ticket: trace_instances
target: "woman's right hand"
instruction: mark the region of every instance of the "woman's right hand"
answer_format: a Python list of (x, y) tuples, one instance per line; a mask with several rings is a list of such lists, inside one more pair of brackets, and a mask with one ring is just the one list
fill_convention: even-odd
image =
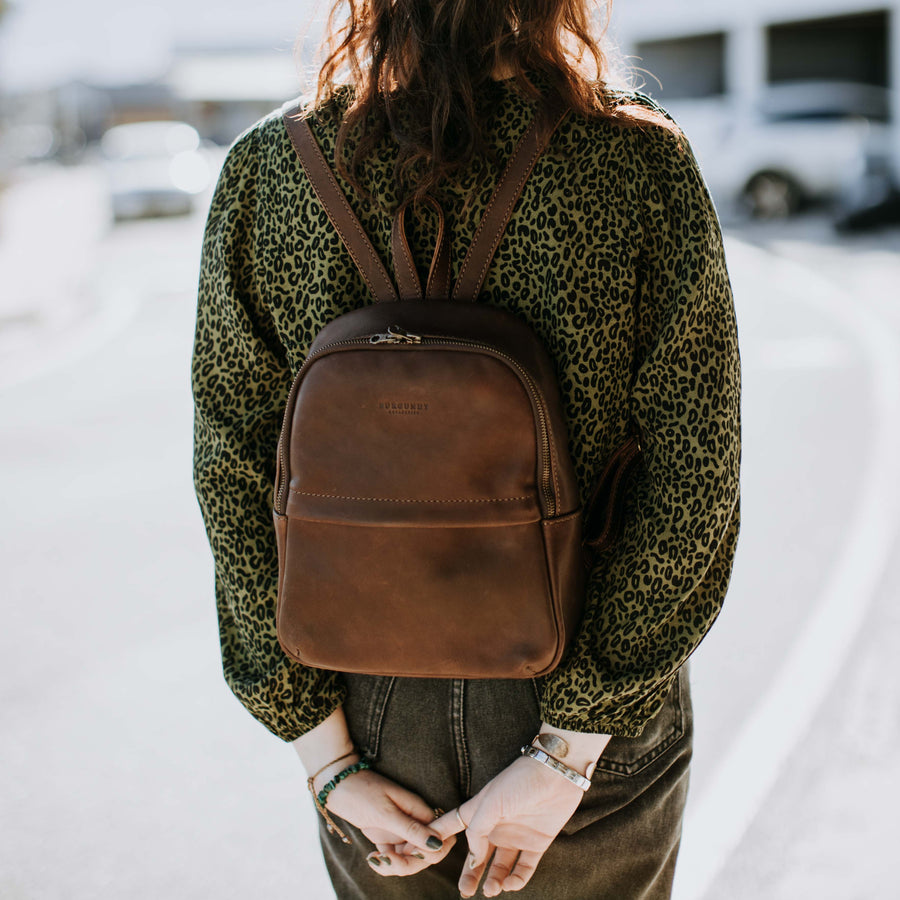
[(375, 845), (375, 850), (368, 854), (367, 860), (374, 870), (384, 876), (402, 876), (414, 874), (443, 859), (454, 845), (457, 838), (449, 834), (446, 838), (428, 826), (435, 818), (435, 811), (419, 796), (373, 770), (363, 770), (340, 782), (329, 794), (327, 800), (328, 811), (355, 826)]

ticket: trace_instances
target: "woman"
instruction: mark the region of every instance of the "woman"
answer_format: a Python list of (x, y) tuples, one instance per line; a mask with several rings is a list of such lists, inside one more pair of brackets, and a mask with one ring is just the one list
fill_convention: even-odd
[[(320, 80), (313, 129), (365, 229), (387, 263), (391, 213), (407, 196), (438, 196), (453, 236), (454, 277), (498, 175), (544, 93), (554, 89), (571, 109), (528, 181), (487, 278), (481, 301), (511, 309), (537, 331), (556, 362), (568, 419), (570, 445), (583, 498), (613, 449), (637, 426), (643, 438), (642, 464), (632, 480), (622, 536), (591, 568), (580, 630), (559, 668), (537, 681), (435, 680), (354, 676), (302, 667), (285, 658), (274, 635), (277, 559), (270, 514), (275, 451), (287, 389), (316, 332), (334, 317), (369, 300), (362, 279), (324, 216), (277, 113), (254, 125), (231, 146), (214, 196), (204, 239), (193, 374), (196, 405), (195, 481), (216, 563), (216, 590), (226, 680), (251, 714), (298, 751), (322, 810), (322, 847), (339, 898), (441, 898), (513, 891), (541, 900), (666, 898), (670, 894), (688, 779), (691, 719), (686, 661), (714, 620), (724, 600), (738, 533), (739, 365), (733, 305), (716, 214), (687, 142), (667, 114), (642, 94), (606, 87), (606, 61), (590, 28), (589, 0), (397, 0), (389, 4), (350, 0), (348, 20), (332, 37)], [(420, 265), (429, 259), (436, 237), (430, 216), (420, 216), (410, 240)], [(583, 788), (518, 749), (531, 743), (591, 784)]]

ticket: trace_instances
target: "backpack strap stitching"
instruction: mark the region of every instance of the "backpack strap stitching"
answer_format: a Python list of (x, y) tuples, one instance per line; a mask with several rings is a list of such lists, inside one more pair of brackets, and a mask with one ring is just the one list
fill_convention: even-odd
[[(540, 152), (538, 148), (532, 155), (527, 171), (521, 176), (515, 187), (515, 193), (504, 212), (504, 227), (507, 222), (520, 196), (521, 191)], [(470, 299), (474, 300), (479, 294), (496, 249), (502, 237), (503, 231), (496, 236), (496, 244), (493, 251), (486, 259), (477, 277), (478, 290), (473, 291)], [(485, 226), (491, 208), (489, 204), (481, 221), (471, 246), (475, 246)], [(461, 269), (458, 284), (462, 281), (465, 272), (471, 257), (467, 256)], [(525, 138), (531, 138), (531, 128)]]
[[(528, 128), (515, 148), (483, 214), (461, 268), (453, 290), (452, 299), (476, 301), (491, 263), (504, 234), (509, 220), (537, 160), (545, 149), (553, 134), (568, 112), (558, 94), (554, 90), (544, 98)], [(476, 275), (471, 274), (470, 266), (482, 258), (481, 267)], [(500, 212), (497, 206), (508, 193), (506, 207)]]
[(282, 114), (292, 144), (315, 192), (353, 261), (377, 302), (397, 301), (398, 297), (396, 289), (375, 249), (340, 187), (317, 142), (307, 119), (297, 106)]
[[(396, 211), (392, 227), (391, 248), (400, 294), (403, 300), (423, 300), (422, 289), (412, 252), (406, 234), (406, 211), (412, 201), (411, 198), (404, 201)], [(422, 200), (437, 214), (438, 224), (436, 241), (426, 285), (425, 297), (429, 300), (447, 300), (450, 292), (449, 253), (449, 243), (443, 210), (437, 200), (427, 194)], [(404, 275), (401, 263), (405, 264), (409, 274), (408, 278)]]
[[(409, 245), (405, 230), (405, 213), (410, 201), (406, 199), (396, 210), (393, 221), (391, 239), (391, 248), (401, 301), (422, 300), (422, 288)], [(408, 276), (402, 276), (404, 264)]]
[(437, 208), (439, 219), (435, 250), (428, 276), (426, 287), (426, 299), (431, 300), (447, 300), (450, 296), (450, 256), (449, 239), (442, 210), (438, 204)]
[(458, 498), (454, 499), (436, 498), (387, 498), (339, 495), (298, 490), (290, 487), (289, 492), (298, 496), (306, 496), (338, 500), (362, 501), (400, 503), (454, 504), (503, 503), (515, 501), (523, 501), (532, 499), (529, 495), (497, 498)]

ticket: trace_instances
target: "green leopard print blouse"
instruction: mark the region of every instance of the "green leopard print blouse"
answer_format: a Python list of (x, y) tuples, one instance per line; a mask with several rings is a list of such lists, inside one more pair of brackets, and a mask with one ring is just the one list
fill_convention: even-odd
[[(643, 435), (643, 465), (631, 484), (624, 535), (592, 568), (580, 632), (560, 667), (537, 683), (547, 723), (576, 731), (636, 737), (661, 705), (676, 673), (713, 623), (725, 597), (738, 535), (740, 371), (733, 301), (716, 214), (692, 153), (658, 124), (633, 130), (615, 122), (569, 115), (533, 171), (485, 282), (483, 301), (515, 311), (536, 330), (555, 359), (566, 408), (571, 449), (584, 498), (607, 458), (636, 422)], [(284, 740), (293, 740), (322, 721), (343, 701), (342, 675), (297, 665), (282, 653), (275, 632), (277, 560), (271, 513), (276, 446), (288, 387), (318, 329), (335, 317), (372, 299), (301, 170), (278, 111), (241, 134), (229, 151), (213, 198), (204, 237), (192, 375), (196, 407), (194, 479), (213, 554), (224, 673), (233, 692), (257, 719)], [(477, 163), (444, 188), (442, 200), (454, 240), (454, 277), (491, 192), (494, 180), (532, 116), (532, 104), (503, 83), (486, 126), (495, 156)], [(394, 150), (386, 139), (359, 174), (373, 202), (340, 181), (388, 268), (391, 213), (400, 200), (393, 181)], [(430, 215), (413, 225), (412, 246), (423, 267), (430, 261), (434, 238)], [(332, 117), (320, 119), (314, 128), (327, 157), (332, 159), (337, 127)], [(661, 110), (645, 95), (628, 92), (627, 99)], [(339, 115), (348, 93), (335, 99)]]

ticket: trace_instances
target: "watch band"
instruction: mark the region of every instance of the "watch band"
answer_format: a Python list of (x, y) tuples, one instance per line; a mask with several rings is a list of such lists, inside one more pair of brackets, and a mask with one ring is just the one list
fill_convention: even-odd
[(531, 758), (553, 770), (577, 786), (583, 791), (587, 791), (591, 785), (590, 779), (551, 756), (543, 750), (531, 745), (521, 747), (521, 754)]

